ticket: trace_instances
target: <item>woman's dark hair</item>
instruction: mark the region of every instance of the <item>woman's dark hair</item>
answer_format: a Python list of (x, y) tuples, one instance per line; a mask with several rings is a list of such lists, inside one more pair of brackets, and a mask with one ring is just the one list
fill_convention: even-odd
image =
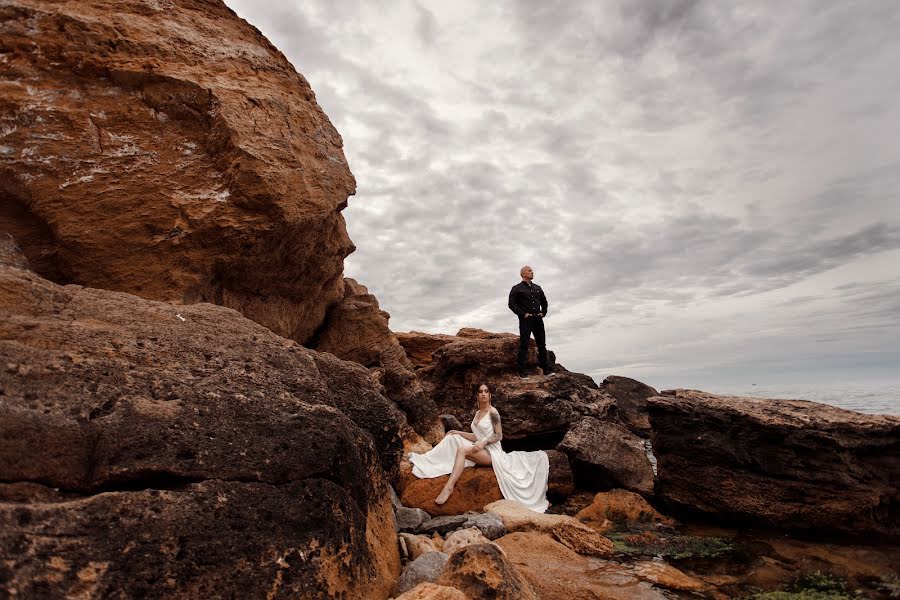
[(493, 394), (493, 390), (489, 383), (482, 381), (477, 382), (479, 383), (473, 384), (471, 398), (477, 409), (478, 403), (477, 397), (479, 389), (483, 385), (488, 388), (488, 390), (492, 398)]

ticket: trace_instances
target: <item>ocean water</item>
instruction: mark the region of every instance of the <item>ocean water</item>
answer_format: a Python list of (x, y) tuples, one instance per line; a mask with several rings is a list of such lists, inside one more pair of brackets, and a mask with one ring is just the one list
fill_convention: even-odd
[(870, 414), (881, 414), (900, 415), (900, 384), (857, 383), (853, 384), (806, 385), (798, 384), (784, 385), (780, 384), (743, 386), (734, 387), (712, 386), (703, 389), (715, 394), (785, 399), (801, 399), (828, 404), (849, 410)]

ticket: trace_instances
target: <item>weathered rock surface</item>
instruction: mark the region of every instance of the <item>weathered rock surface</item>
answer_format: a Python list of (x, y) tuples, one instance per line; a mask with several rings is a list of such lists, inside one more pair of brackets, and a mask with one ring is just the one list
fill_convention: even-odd
[(419, 529), (419, 533), (445, 535), (459, 528), (464, 526), (470, 515), (445, 515), (435, 517), (423, 523)]
[(557, 450), (544, 450), (548, 456), (549, 470), (548, 486), (547, 493), (549, 497), (556, 501), (566, 498), (575, 491), (575, 482), (569, 459), (565, 454)]
[(0, 69), (0, 126), (4, 133), (0, 158), (0, 230), (14, 235), (35, 271), (52, 280), (132, 293), (151, 299), (188, 303), (208, 301), (232, 308), (281, 335), (304, 343), (322, 324), (327, 307), (341, 299), (343, 260), (353, 249), (341, 213), (356, 185), (342, 152), (342, 139), (318, 105), (308, 83), (260, 33), (219, 1), (141, 1), (48, 3), (42, 0), (11, 0), (1, 6), (3, 64)]
[(408, 560), (414, 560), (426, 552), (442, 552), (442, 545), (440, 546), (435, 542), (433, 538), (427, 536), (408, 533), (400, 533), (398, 536), (406, 549)]
[(613, 487), (620, 487), (647, 495), (653, 495), (654, 473), (644, 448), (644, 441), (623, 427), (590, 417), (585, 417), (569, 430), (557, 448), (568, 456), (580, 487), (587, 489), (599, 489)]
[(443, 551), (450, 554), (469, 545), (484, 543), (492, 543), (489, 539), (485, 537), (477, 527), (468, 526), (454, 531), (448, 534), (445, 539), (443, 547)]
[(451, 555), (442, 573), (435, 583), (456, 588), (463, 592), (470, 598), (490, 598), (500, 600), (539, 600), (530, 584), (521, 575), (513, 564), (508, 561), (503, 550), (493, 543), (469, 545)]
[[(570, 426), (586, 415), (604, 418), (615, 403), (614, 399), (601, 391), (589, 376), (562, 370), (553, 377), (538, 375), (523, 381), (516, 376), (515, 359), (518, 347), (518, 336), (504, 333), (492, 333), (476, 329), (461, 329), (456, 336), (410, 333), (397, 335), (416, 368), (426, 394), (435, 400), (439, 412), (456, 415), (467, 427), (473, 410), (473, 386), (485, 380), (494, 388), (493, 403), (502, 416), (504, 438), (508, 440), (548, 437), (554, 438), (549, 448), (559, 441)], [(533, 348), (529, 360), (534, 363)]]
[(435, 581), (439, 577), (445, 566), (448, 560), (449, 556), (442, 552), (426, 552), (416, 558), (405, 566), (397, 582), (396, 590), (396, 594), (402, 594), (411, 590), (422, 583)]
[(601, 384), (600, 389), (616, 400), (616, 416), (629, 430), (645, 438), (650, 436), (651, 430), (646, 405), (647, 398), (659, 395), (657, 390), (636, 380), (620, 376), (607, 376)]
[(400, 458), (399, 418), (393, 405), (376, 391), (363, 367), (305, 349), (228, 309), (207, 304), (177, 307), (116, 292), (54, 284), (20, 268), (0, 267), (0, 479), (18, 490), (0, 504), (0, 551), (6, 587), (24, 597), (73, 595), (86, 586), (95, 597), (121, 593), (131, 597), (172, 588), (190, 596), (236, 588), (252, 595), (273, 589), (274, 596), (329, 597), (343, 592), (349, 598), (385, 597), (400, 566), (385, 468), (392, 469)]
[(436, 505), (434, 501), (450, 476), (425, 479), (418, 479), (414, 477), (407, 482), (401, 494), (401, 500), (405, 506), (420, 508), (432, 516), (445, 515), (457, 515), (470, 511), (480, 511), (482, 507), (503, 497), (492, 468), (488, 467), (465, 468), (456, 484), (453, 494), (444, 505)]
[(437, 585), (432, 583), (422, 583), (411, 590), (397, 597), (395, 600), (469, 600), (465, 594), (455, 588)]
[(498, 515), (491, 513), (481, 513), (468, 518), (463, 527), (476, 527), (488, 540), (493, 540), (506, 534), (507, 532), (502, 520)]
[(808, 401), (727, 397), (691, 390), (675, 390), (647, 400), (658, 467), (657, 494), (675, 506), (688, 507), (722, 518), (752, 519), (773, 526), (797, 529), (820, 529), (832, 532), (871, 533), (900, 537), (900, 416), (866, 415)]
[(497, 544), (504, 549), (509, 560), (531, 585), (541, 600), (575, 600), (614, 599), (665, 600), (668, 596), (640, 578), (630, 566), (582, 556), (544, 533), (533, 531), (511, 533), (497, 540)]
[(674, 521), (660, 513), (654, 508), (640, 495), (623, 489), (617, 489), (607, 492), (597, 493), (591, 504), (580, 511), (574, 517), (598, 532), (602, 533), (610, 529), (613, 525), (631, 528), (659, 523), (669, 526), (674, 526)]
[(611, 541), (573, 517), (565, 515), (543, 514), (532, 511), (512, 501), (500, 500), (484, 507), (485, 513), (493, 513), (501, 518), (508, 532), (525, 531), (539, 531), (547, 533), (561, 543), (580, 554), (596, 556), (610, 556), (613, 551), (613, 545)]
[(416, 531), (426, 521), (430, 518), (430, 515), (423, 510), (418, 508), (402, 507), (395, 511), (395, 517), (396, 527), (398, 532), (409, 532)]
[(443, 437), (444, 429), (433, 401), (425, 393), (404, 350), (388, 326), (389, 314), (379, 309), (378, 300), (366, 288), (350, 278), (345, 278), (344, 298), (330, 308), (324, 324), (311, 344), (317, 350), (330, 353), (342, 359), (359, 363), (372, 371), (378, 381), (384, 386), (387, 396), (405, 412), (412, 427), (430, 443), (435, 444)]

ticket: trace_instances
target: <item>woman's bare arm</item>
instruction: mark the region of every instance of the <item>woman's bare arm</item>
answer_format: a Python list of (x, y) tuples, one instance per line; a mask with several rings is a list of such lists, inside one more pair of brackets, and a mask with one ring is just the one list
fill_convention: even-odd
[(487, 445), (501, 441), (503, 437), (501, 421), (499, 413), (495, 408), (492, 408), (489, 413), (489, 417), (494, 431), (494, 433), (485, 440)]
[(474, 434), (462, 431), (455, 430), (451, 430), (445, 435), (459, 435), (471, 442), (475, 442), (476, 438)]

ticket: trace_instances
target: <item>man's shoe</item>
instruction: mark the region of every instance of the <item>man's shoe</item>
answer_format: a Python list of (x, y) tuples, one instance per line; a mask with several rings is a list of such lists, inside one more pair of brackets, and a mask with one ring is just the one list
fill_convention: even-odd
[(527, 373), (523, 372), (519, 372), (518, 375), (519, 378), (525, 380), (527, 380), (529, 377)]

